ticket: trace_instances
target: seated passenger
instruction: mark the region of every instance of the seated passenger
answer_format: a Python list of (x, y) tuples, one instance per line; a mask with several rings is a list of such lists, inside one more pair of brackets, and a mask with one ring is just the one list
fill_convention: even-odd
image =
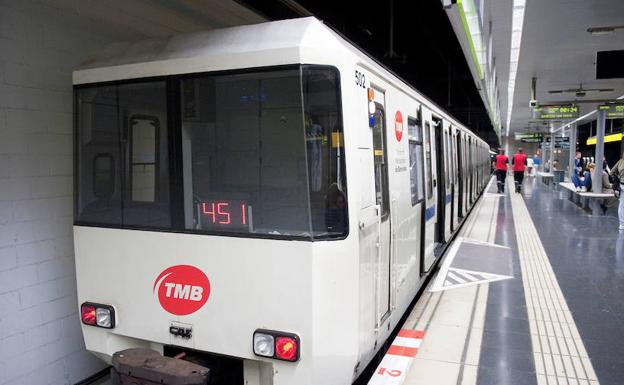
[(575, 173), (572, 174), (571, 179), (575, 187), (577, 192), (585, 192), (591, 190), (591, 185), (592, 181), (591, 174), (595, 167), (596, 166), (592, 163), (588, 165), (588, 170), (583, 171), (581, 178)]

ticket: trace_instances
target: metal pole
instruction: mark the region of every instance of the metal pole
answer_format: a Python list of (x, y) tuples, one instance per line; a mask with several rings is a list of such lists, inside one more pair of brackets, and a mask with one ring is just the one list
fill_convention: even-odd
[(554, 156), (555, 142), (555, 138), (556, 134), (553, 133), (554, 129), (554, 122), (551, 122), (551, 130), (550, 139), (551, 137), (550, 146), (550, 157), (549, 155), (550, 163), (550, 173), (554, 174)]
[(593, 192), (598, 193), (602, 193), (602, 169), (604, 153), (604, 138), (605, 132), (606, 114), (604, 110), (599, 110), (597, 116), (596, 148), (595, 149), (595, 169), (596, 181), (592, 180), (592, 188)]
[(538, 171), (545, 172), (546, 167), (546, 143), (547, 145), (546, 139), (546, 135), (542, 136), (541, 150), (540, 159), (541, 159), (540, 170)]
[(570, 138), (569, 161), (569, 173), (570, 177), (575, 171), (574, 169), (575, 161), (576, 146), (577, 138), (577, 127), (576, 123), (575, 123), (570, 126)]

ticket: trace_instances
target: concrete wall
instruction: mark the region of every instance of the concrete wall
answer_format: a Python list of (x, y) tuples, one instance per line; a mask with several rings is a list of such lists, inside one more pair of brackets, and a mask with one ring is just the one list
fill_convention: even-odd
[(0, 1), (0, 384), (72, 384), (98, 371), (104, 364), (85, 351), (77, 311), (72, 232), (72, 108), (71, 70), (91, 52), (107, 42), (139, 38), (84, 18), (71, 8), (56, 2)]

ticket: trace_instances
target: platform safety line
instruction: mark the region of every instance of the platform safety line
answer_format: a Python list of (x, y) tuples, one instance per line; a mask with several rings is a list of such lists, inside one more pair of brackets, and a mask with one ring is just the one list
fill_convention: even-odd
[[(520, 194), (510, 194), (524, 289), (538, 385), (549, 385), (575, 383), (598, 385), (598, 380), (562, 291), (526, 205)], [(510, 177), (508, 183), (513, 183)]]
[(424, 330), (401, 329), (394, 340), (367, 385), (399, 385), (403, 383), (421, 344), (425, 334)]

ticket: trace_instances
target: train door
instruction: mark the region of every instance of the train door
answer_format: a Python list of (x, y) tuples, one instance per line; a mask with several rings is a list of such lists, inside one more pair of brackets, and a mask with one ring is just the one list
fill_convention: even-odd
[(391, 259), (390, 255), (391, 249), (391, 224), (388, 167), (388, 152), (385, 104), (385, 94), (381, 91), (375, 90), (374, 101), (374, 124), (372, 128), (373, 141), (374, 171), (376, 204), (379, 227), (379, 242), (376, 269), (376, 276), (377, 328), (381, 325), (390, 314), (390, 291)]
[(423, 219), (423, 223), (425, 231), (424, 244), (424, 251), (421, 257), (421, 273), (425, 273), (429, 271), (435, 260), (434, 250), (435, 246), (437, 223), (436, 209), (438, 193), (437, 192), (435, 150), (435, 141), (434, 130), (431, 112), (423, 106), (422, 111), (424, 142), (425, 185), (425, 210)]
[(446, 188), (445, 177), (446, 169), (444, 153), (444, 141), (442, 120), (437, 117), (433, 117), (433, 126), (434, 126), (432, 139), (434, 144), (435, 152), (435, 158), (436, 170), (434, 179), (437, 188), (436, 213), (436, 228), (434, 236), (434, 242), (436, 245), (444, 242), (444, 224), (446, 207), (445, 202), (445, 194)]
[(459, 220), (464, 217), (463, 211), (465, 206), (464, 201), (464, 165), (463, 156), (464, 152), (463, 141), (461, 131), (458, 130), (456, 136), (457, 161), (458, 181), (457, 187), (458, 193), (458, 200), (457, 198), (458, 206), (457, 210), (458, 226), (459, 224)]
[(451, 160), (451, 156), (452, 152), (451, 147), (450, 134), (451, 126), (449, 122), (443, 120), (443, 134), (442, 139), (444, 143), (443, 147), (444, 149), (444, 154), (443, 154), (445, 166), (445, 171), (443, 176), (445, 188), (444, 193), (444, 220), (443, 235), (445, 241), (449, 239), (452, 229), (452, 178), (453, 168)]
[(451, 194), (452, 198), (451, 207), (451, 223), (450, 227), (452, 232), (457, 228), (458, 206), (458, 169), (457, 154), (458, 150), (457, 143), (456, 128), (452, 125), (449, 132), (451, 152), (450, 156), (452, 168), (451, 177), (452, 182), (451, 185)]

